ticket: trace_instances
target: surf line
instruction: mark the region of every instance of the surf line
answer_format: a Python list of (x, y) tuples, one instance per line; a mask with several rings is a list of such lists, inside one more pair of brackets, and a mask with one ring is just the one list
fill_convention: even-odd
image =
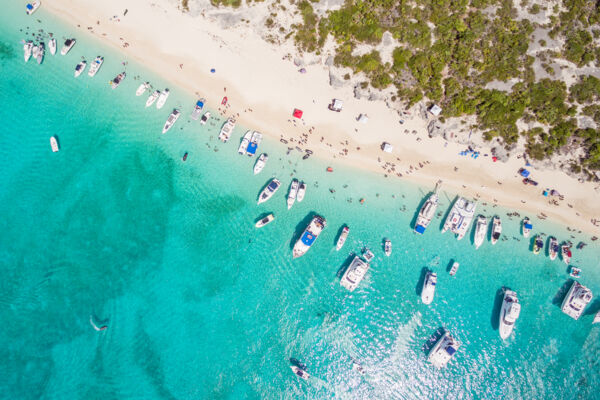
[(96, 331), (102, 331), (107, 329), (108, 327), (107, 325), (103, 325), (99, 327), (95, 324), (91, 315), (90, 316), (90, 323)]

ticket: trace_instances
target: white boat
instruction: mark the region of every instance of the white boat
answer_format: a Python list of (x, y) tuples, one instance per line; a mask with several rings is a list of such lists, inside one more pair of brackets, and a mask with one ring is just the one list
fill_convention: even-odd
[(459, 263), (458, 262), (454, 262), (449, 272), (450, 276), (454, 276), (456, 273), (459, 267)]
[(260, 228), (266, 225), (274, 220), (274, 215), (272, 214), (270, 214), (268, 215), (257, 222), (256, 222), (255, 226), (256, 228)]
[(191, 115), (191, 118), (194, 120), (198, 120), (199, 117), (204, 106), (204, 104), (206, 100), (204, 98), (200, 98), (196, 103), (193, 111)]
[(326, 226), (326, 221), (322, 216), (315, 215), (301, 236), (296, 243), (293, 248), (293, 257), (297, 258), (305, 254), (310, 248), (314, 243), (322, 231)]
[(281, 182), (277, 179), (273, 178), (270, 183), (266, 186), (260, 194), (258, 200), (257, 204), (260, 204), (270, 199), (279, 188), (281, 186)]
[(428, 226), (435, 215), (438, 204), (438, 196), (436, 192), (435, 192), (429, 196), (429, 197), (421, 208), (419, 212), (415, 226), (415, 233), (423, 234)]
[(148, 97), (148, 98), (146, 102), (146, 107), (150, 107), (158, 98), (160, 95), (160, 91), (156, 90)]
[(45, 46), (43, 42), (41, 42), (38, 46), (38, 51), (36, 57), (38, 64), (41, 64), (43, 61), (45, 53)]
[(384, 242), (384, 251), (385, 255), (389, 257), (391, 255), (392, 249), (392, 244), (390, 240), (388, 239), (387, 238)]
[(482, 245), (485, 239), (487, 233), (488, 227), (488, 222), (486, 216), (479, 215), (477, 219), (475, 227), (474, 244), (477, 249)]
[(573, 266), (572, 266), (570, 268), (570, 276), (574, 278), (580, 278), (581, 274), (581, 269)]
[[(150, 87), (150, 86), (149, 82), (145, 82), (141, 84), (140, 84), (136, 91), (136, 96), (140, 96), (146, 92)], [(158, 93), (157, 96), (155, 97), (158, 97)]]
[(57, 46), (56, 40), (55, 38), (51, 38), (48, 45), (51, 55), (55, 55), (56, 54)]
[(369, 264), (374, 258), (374, 255), (368, 248), (364, 248), (363, 257)]
[(428, 356), (428, 360), (437, 368), (444, 368), (453, 357), (460, 346), (460, 343), (453, 338), (448, 332), (445, 332), (441, 338), (440, 338), (429, 352)]
[(353, 360), (352, 370), (356, 371), (362, 375), (365, 375), (365, 371), (363, 367), (357, 361)]
[(524, 237), (527, 238), (528, 238), (532, 229), (533, 228), (529, 218), (527, 217), (525, 217), (522, 224), (522, 232)]
[(575, 280), (562, 303), (561, 310), (566, 314), (576, 320), (583, 314), (585, 308), (592, 299), (592, 291)]
[(306, 191), (306, 185), (304, 182), (300, 182), (300, 184), (299, 186), (296, 200), (301, 203), (304, 198)]
[(218, 137), (222, 142), (226, 143), (229, 139), (234, 128), (236, 123), (236, 121), (233, 117), (229, 117), (223, 125), (221, 129)]
[(58, 142), (55, 136), (52, 136), (50, 139), (51, 148), (53, 152), (57, 152), (59, 151), (59, 147)]
[(595, 315), (593, 322), (592, 322), (593, 324), (600, 323), (600, 311), (598, 311)]
[(502, 339), (507, 339), (513, 330), (514, 325), (520, 314), (521, 306), (517, 297), (516, 292), (505, 288), (503, 301), (500, 312), (499, 319), (499, 334)]
[(211, 116), (210, 112), (206, 112), (201, 118), (200, 120), (200, 124), (204, 125), (209, 120)]
[(258, 147), (262, 140), (262, 135), (260, 132), (254, 131), (253, 133), (246, 151), (246, 154), (251, 157), (255, 155)]
[(349, 228), (348, 226), (344, 226), (337, 241), (336, 247), (336, 251), (339, 251), (344, 245), (349, 233)]
[(116, 89), (121, 83), (126, 76), (126, 72), (121, 72), (123, 73), (118, 74), (110, 83), (112, 89)]
[(435, 292), (437, 281), (437, 274), (434, 272), (428, 271), (424, 280), (422, 289), (421, 293), (421, 297), (424, 304), (430, 304), (433, 300)]
[(24, 58), (25, 62), (28, 62), (32, 55), (33, 48), (33, 44), (32, 41), (28, 41), (24, 44), (23, 49), (24, 47)]
[(34, 59), (38, 59), (37, 58), (39, 52), (39, 48), (38, 45), (34, 45), (32, 48), (32, 56)]
[(571, 245), (570, 243), (566, 243), (561, 246), (561, 254), (562, 258), (565, 263), (565, 264), (569, 265), (572, 255), (571, 249)]
[(477, 204), (462, 197), (459, 197), (454, 204), (448, 215), (443, 227), (442, 232), (443, 233), (449, 229), (456, 234), (457, 240), (461, 240), (466, 233), (470, 225), (474, 215)]
[(496, 244), (500, 237), (502, 232), (502, 226), (500, 217), (494, 216), (492, 220), (491, 245), (495, 245)]
[(369, 263), (362, 259), (360, 256), (356, 255), (344, 273), (340, 281), (341, 286), (352, 292), (356, 289), (364, 277), (369, 268)]
[(291, 368), (295, 375), (304, 380), (308, 380), (310, 378), (310, 374), (309, 374), (304, 370), (296, 366), (291, 366)]
[(543, 248), (543, 240), (540, 235), (537, 235), (534, 240), (533, 251), (534, 254), (536, 255), (540, 253)]
[(168, 88), (166, 88), (162, 93), (161, 91), (158, 99), (156, 103), (156, 107), (157, 109), (161, 109), (165, 104), (170, 94), (170, 92)]
[(238, 149), (238, 154), (242, 155), (246, 154), (246, 151), (249, 143), (252, 136), (252, 131), (247, 131), (243, 137), (240, 143), (240, 145)]
[(254, 167), (253, 171), (255, 175), (261, 172), (265, 165), (268, 159), (268, 155), (265, 153), (264, 153), (260, 155), (255, 164)]
[(292, 207), (295, 202), (298, 190), (299, 185), (299, 181), (297, 179), (293, 179), (290, 186), (287, 199), (287, 205), (288, 211)]
[(34, 1), (26, 5), (26, 11), (27, 15), (31, 15), (32, 14), (38, 9), (41, 4), (41, 1), (37, 0), (39, 1)]
[(550, 260), (555, 260), (557, 257), (560, 250), (559, 244), (557, 239), (555, 237), (551, 236), (549, 239), (548, 249), (549, 255)]
[(176, 122), (180, 115), (180, 111), (176, 109), (175, 108), (169, 116), (164, 125), (162, 132), (163, 134), (167, 132), (168, 130), (172, 128), (173, 124)]
[(74, 77), (79, 77), (83, 72), (86, 69), (87, 63), (85, 60), (83, 60), (77, 64), (74, 73)]
[(90, 66), (90, 68), (88, 72), (89, 77), (94, 77), (102, 65), (105, 59), (101, 56), (97, 56)]
[(76, 43), (76, 39), (72, 38), (73, 39), (66, 39), (66, 40), (61, 50), (61, 55), (66, 55), (72, 48), (75, 44)]

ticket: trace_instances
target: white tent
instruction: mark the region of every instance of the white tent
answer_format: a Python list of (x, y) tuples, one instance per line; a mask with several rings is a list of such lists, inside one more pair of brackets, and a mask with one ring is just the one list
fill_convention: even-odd
[(391, 153), (393, 149), (393, 146), (390, 144), (386, 142), (383, 142), (381, 146), (381, 147), (384, 152)]
[(435, 104), (434, 104), (429, 108), (429, 112), (435, 116), (439, 116), (442, 111), (441, 107)]
[(329, 109), (333, 111), (340, 112), (342, 109), (343, 105), (343, 101), (338, 99), (333, 99), (332, 103), (329, 105)]
[(365, 114), (360, 114), (357, 119), (358, 122), (365, 123), (368, 121), (368, 116)]

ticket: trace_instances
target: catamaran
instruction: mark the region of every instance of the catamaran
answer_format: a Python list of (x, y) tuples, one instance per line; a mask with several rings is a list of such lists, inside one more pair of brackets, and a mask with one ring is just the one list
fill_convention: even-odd
[(146, 107), (150, 107), (158, 98), (160, 95), (160, 91), (156, 90), (148, 97), (148, 98), (146, 102)]
[(337, 241), (336, 247), (336, 251), (339, 251), (344, 245), (349, 233), (349, 228), (348, 226), (344, 226)]
[(26, 4), (26, 11), (27, 15), (31, 15), (32, 14), (38, 9), (41, 4), (41, 1), (37, 0), (39, 1), (34, 1), (31, 3)]
[(255, 155), (258, 147), (262, 140), (262, 135), (260, 132), (254, 131), (251, 138), (247, 148), (246, 154), (251, 157)]
[(477, 204), (462, 197), (459, 197), (454, 204), (448, 215), (442, 230), (442, 234), (449, 229), (456, 235), (457, 240), (461, 240), (466, 233), (470, 225), (474, 215)]
[(476, 222), (474, 238), (474, 244), (477, 249), (482, 245), (485, 239), (487, 232), (488, 226), (488, 222), (486, 216), (479, 215)]
[(32, 55), (33, 49), (33, 45), (32, 41), (28, 41), (24, 44), (23, 49), (24, 47), (24, 58), (25, 62), (28, 62)]
[(61, 55), (66, 55), (72, 48), (75, 44), (76, 43), (76, 39), (72, 38), (73, 39), (66, 39), (63, 46), (61, 50)]
[(157, 109), (161, 109), (165, 104), (170, 94), (170, 92), (168, 88), (166, 88), (162, 93), (161, 91), (158, 99), (156, 103), (156, 107)]
[(565, 263), (565, 264), (569, 265), (572, 256), (571, 249), (571, 243), (566, 242), (568, 243), (564, 243), (561, 247), (561, 252), (562, 258)]
[(294, 205), (297, 195), (299, 185), (299, 181), (297, 179), (293, 179), (290, 186), (287, 199), (287, 205), (288, 211)]
[(162, 132), (163, 134), (167, 132), (173, 125), (177, 120), (179, 118), (180, 114), (179, 110), (176, 109), (175, 108), (169, 116), (164, 125)]
[(252, 131), (247, 131), (241, 141), (238, 150), (238, 154), (242, 155), (246, 154), (246, 151), (249, 143), (252, 136)]
[(291, 366), (291, 368), (294, 374), (300, 378), (304, 380), (308, 380), (310, 378), (310, 374), (309, 374), (304, 370), (299, 367), (295, 366)]
[(79, 77), (83, 72), (85, 69), (87, 65), (87, 61), (83, 60), (77, 64), (74, 73), (74, 77)]
[[(145, 82), (141, 84), (140, 84), (136, 91), (136, 96), (140, 96), (144, 93), (150, 88), (150, 86), (149, 82)], [(158, 98), (158, 95), (157, 96)]]
[(521, 307), (517, 297), (516, 292), (505, 288), (502, 306), (500, 311), (499, 320), (499, 331), (501, 339), (507, 339), (513, 330), (514, 325), (520, 314)]
[(440, 368), (444, 368), (453, 357), (460, 346), (460, 343), (453, 338), (448, 332), (445, 332), (442, 337), (438, 340), (434, 346), (430, 351), (428, 355), (428, 359), (435, 367)]
[(369, 268), (369, 263), (362, 259), (360, 256), (356, 255), (349, 266), (346, 270), (341, 279), (340, 282), (341, 285), (351, 292), (355, 290), (360, 283), (364, 277)]
[(38, 64), (41, 64), (43, 61), (45, 53), (45, 46), (43, 42), (41, 42), (38, 46), (38, 51), (36, 57)]
[(528, 238), (532, 229), (533, 228), (529, 218), (527, 217), (525, 217), (522, 224), (522, 232), (524, 237), (527, 238)]
[(315, 242), (319, 235), (326, 226), (326, 221), (322, 216), (315, 215), (301, 236), (294, 246), (293, 251), (293, 257), (297, 258), (305, 254)]
[(541, 237), (541, 236), (537, 235), (535, 239), (533, 249), (533, 253), (536, 255), (540, 253), (543, 248), (543, 241)]
[(110, 83), (112, 89), (116, 89), (121, 83), (124, 78), (125, 80), (126, 74), (126, 72), (124, 71), (116, 76)]
[(255, 226), (257, 227), (255, 228), (260, 228), (266, 225), (274, 220), (274, 215), (272, 214), (267, 215), (267, 216), (256, 222)]
[(494, 216), (492, 222), (491, 245), (495, 245), (499, 239), (501, 235), (502, 230), (502, 226), (500, 218), (496, 216)]
[(200, 120), (200, 124), (203, 125), (209, 120), (211, 116), (210, 112), (207, 111), (201, 118)]
[(58, 142), (55, 136), (52, 136), (50, 139), (51, 148), (53, 152), (57, 152), (59, 151), (59, 147)]
[(264, 153), (259, 156), (254, 166), (253, 171), (255, 175), (261, 172), (265, 165), (268, 159), (268, 154)]
[(450, 277), (451, 276), (454, 276), (456, 273), (459, 267), (459, 263), (458, 262), (454, 262), (449, 272)]
[(97, 56), (90, 66), (90, 68), (88, 72), (89, 77), (94, 77), (102, 65), (105, 59), (101, 56)]
[(435, 292), (437, 281), (437, 273), (429, 271), (427, 273), (423, 283), (423, 285), (421, 293), (421, 297), (424, 304), (430, 304), (433, 300)]
[(423, 234), (428, 226), (435, 215), (437, 208), (439, 199), (437, 193), (437, 185), (436, 187), (436, 191), (432, 194), (428, 198), (421, 208), (418, 215), (414, 230), (416, 233)]
[(229, 139), (234, 128), (236, 123), (236, 120), (232, 117), (231, 117), (227, 119), (227, 120), (223, 125), (220, 132), (218, 137), (222, 142), (226, 143)]
[(392, 245), (391, 240), (387, 239), (385, 239), (384, 244), (384, 251), (385, 255), (389, 257), (391, 255), (392, 249)]
[(273, 178), (270, 183), (266, 186), (260, 194), (258, 200), (257, 204), (260, 204), (270, 199), (279, 188), (281, 184), (281, 183), (278, 179), (274, 178)]
[(578, 320), (583, 313), (585, 308), (592, 299), (592, 291), (575, 280), (563, 301), (561, 309), (564, 313), (576, 320)]
[(304, 198), (306, 191), (306, 184), (302, 181), (299, 186), (296, 200), (301, 203)]
[(57, 47), (57, 43), (55, 38), (53, 38), (49, 40), (49, 44), (48, 44), (51, 55), (55, 55), (56, 53)]
[(197, 101), (193, 111), (191, 115), (191, 118), (194, 120), (198, 120), (198, 118), (199, 118), (203, 108), (206, 100), (203, 98), (202, 98)]
[(555, 237), (551, 236), (549, 239), (548, 249), (549, 255), (550, 260), (555, 260), (557, 257), (560, 250), (559, 244), (557, 239)]

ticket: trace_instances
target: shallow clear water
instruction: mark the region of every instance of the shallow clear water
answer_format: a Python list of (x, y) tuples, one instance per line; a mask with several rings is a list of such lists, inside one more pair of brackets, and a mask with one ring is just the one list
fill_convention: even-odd
[[(506, 217), (507, 210), (479, 204), (479, 212), (504, 216), (504, 239), (493, 247), (487, 241), (477, 252), (471, 242), (440, 233), (441, 216), (437, 217), (424, 236), (415, 236), (409, 228), (422, 198), (433, 187), (421, 188), (335, 165), (331, 175), (320, 160), (302, 161), (296, 151), (286, 157), (286, 146), (266, 140), (259, 148), (271, 156), (263, 173), (252, 175), (253, 158), (237, 156), (236, 147), (244, 128), (239, 127), (228, 145), (216, 141), (217, 121), (204, 128), (188, 119), (194, 100), (175, 87), (164, 109), (144, 108), (145, 96), (135, 97), (139, 75), (161, 89), (170, 85), (134, 63), (127, 64), (128, 77), (116, 91), (106, 83), (123, 69), (124, 57), (49, 17), (42, 9), (27, 19), (20, 4), (8, 4), (0, 19), (0, 200), (3, 205), (0, 234), (0, 385), (3, 398), (39, 399), (86, 398), (196, 399), (201, 398), (598, 398), (599, 326), (590, 326), (598, 300), (578, 322), (560, 313), (561, 288), (569, 280), (564, 263), (531, 254), (528, 242), (519, 235), (519, 218)], [(55, 32), (60, 39), (71, 32), (79, 41), (67, 57), (47, 55), (44, 64), (23, 63), (21, 42), (27, 27)], [(360, 287), (352, 295), (340, 286), (336, 274), (363, 245), (375, 250), (376, 258)], [(443, 326), (463, 344), (447, 369), (438, 372), (426, 360), (426, 342)], [(523, 308), (513, 335), (505, 342), (497, 334), (498, 292), (504, 285), (517, 291)], [(329, 225), (306, 256), (292, 261), (291, 246), (313, 212), (325, 216)], [(582, 282), (599, 295), (598, 245), (575, 251), (573, 263), (583, 268)], [(438, 286), (432, 306), (422, 305), (419, 294), (424, 267), (438, 272)], [(309, 183), (305, 200), (287, 211), (284, 198), (292, 175)], [(99, 53), (107, 59), (97, 76), (73, 78), (73, 68), (83, 54), (89, 62)], [(269, 202), (256, 207), (256, 196), (272, 175), (282, 180), (284, 186)], [(534, 221), (535, 230), (569, 240), (571, 232), (547, 222)], [(302, 361), (314, 378), (304, 383), (290, 373), (290, 357)], [(165, 119), (174, 106), (181, 107), (183, 115), (168, 134), (160, 134)], [(343, 223), (352, 229), (343, 251), (336, 252), (333, 246)], [(253, 223), (266, 212), (274, 212), (277, 220), (259, 231)], [(395, 244), (391, 258), (385, 257), (380, 245), (386, 236)], [(51, 135), (58, 135), (62, 151), (53, 155), (48, 141)], [(364, 377), (351, 370), (351, 359), (360, 360), (367, 372)], [(462, 263), (456, 278), (445, 272), (453, 259)], [(454, 195), (444, 193), (439, 211), (444, 214)], [(89, 323), (90, 316), (109, 329), (97, 333)], [(590, 239), (576, 234), (573, 241)]]

